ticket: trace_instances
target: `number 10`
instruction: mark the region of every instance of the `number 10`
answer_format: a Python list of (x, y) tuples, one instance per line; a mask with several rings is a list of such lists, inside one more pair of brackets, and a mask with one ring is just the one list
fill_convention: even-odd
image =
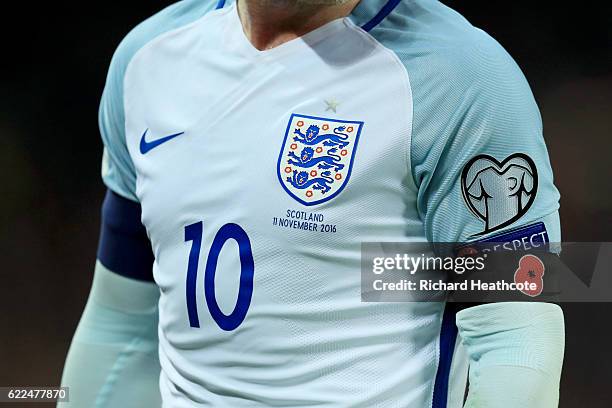
[[(212, 243), (206, 263), (204, 281), (204, 290), (206, 302), (211, 316), (220, 328), (227, 331), (231, 331), (237, 328), (244, 320), (250, 306), (253, 292), (254, 261), (250, 241), (247, 234), (238, 224), (228, 223), (219, 229)], [(233, 239), (238, 243), (241, 268), (239, 293), (235, 307), (230, 315), (225, 315), (220, 309), (216, 299), (214, 282), (219, 254), (225, 243), (228, 239)], [(202, 244), (203, 224), (201, 221), (185, 227), (185, 242), (192, 242), (188, 263), (186, 283), (186, 301), (190, 327), (200, 328), (196, 296), (196, 288), (200, 251)]]

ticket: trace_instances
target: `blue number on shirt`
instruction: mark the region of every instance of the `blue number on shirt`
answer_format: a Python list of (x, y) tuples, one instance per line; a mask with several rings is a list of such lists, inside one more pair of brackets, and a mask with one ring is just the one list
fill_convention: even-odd
[(203, 227), (201, 222), (185, 226), (185, 242), (193, 241), (189, 256), (188, 265), (186, 285), (186, 298), (190, 327), (200, 328), (198, 313), (197, 314), (196, 291), (197, 272), (200, 250), (202, 242)]
[[(213, 241), (206, 264), (204, 282), (204, 292), (209, 311), (212, 317), (221, 329), (228, 331), (236, 329), (243, 321), (246, 316), (251, 302), (253, 291), (254, 261), (250, 241), (245, 231), (238, 224), (227, 223), (217, 233)], [(214, 283), (219, 253), (228, 239), (233, 239), (238, 243), (241, 268), (239, 293), (235, 308), (230, 315), (225, 315), (220, 309), (216, 300)], [(199, 256), (202, 243), (203, 227), (201, 221), (185, 227), (185, 242), (193, 241), (189, 256), (186, 284), (186, 300), (190, 326), (200, 328), (196, 299), (196, 287)]]

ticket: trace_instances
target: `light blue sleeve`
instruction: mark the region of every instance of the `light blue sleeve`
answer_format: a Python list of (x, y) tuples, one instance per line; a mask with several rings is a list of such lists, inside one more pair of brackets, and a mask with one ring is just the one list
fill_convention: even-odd
[(473, 26), (460, 14), (437, 1), (421, 0), (400, 3), (392, 14), (371, 32), (376, 39), (396, 54), (408, 73), (413, 101), (413, 126), (411, 138), (411, 171), (418, 190), (418, 210), (424, 225), (426, 237), (433, 242), (455, 242), (470, 241), (543, 222), (551, 242), (560, 242), (558, 211), (559, 194), (553, 183), (553, 176), (543, 136), (542, 122), (539, 111), (527, 81), (516, 63), (497, 41), (481, 30)]
[(102, 163), (102, 178), (106, 186), (117, 194), (137, 202), (136, 192), (136, 181), (137, 175), (126, 145), (125, 128), (125, 117), (123, 95), (123, 82), (126, 70), (132, 58), (140, 48), (158, 36), (166, 32), (190, 23), (201, 17), (207, 12), (215, 8), (217, 2), (213, 0), (184, 0), (174, 4), (136, 26), (125, 38), (118, 47), (111, 62), (99, 108), (99, 127), (104, 147)]
[[(560, 242), (560, 234), (558, 212), (559, 194), (553, 183), (553, 175), (543, 135), (542, 122), (539, 111), (526, 79), (514, 61), (496, 41), (480, 31), (470, 45), (449, 49), (431, 57), (422, 68), (410, 70), (414, 96), (414, 121), (411, 157), (413, 175), (418, 189), (418, 210), (424, 222), (426, 237), (433, 242), (469, 241), (500, 234), (504, 231), (543, 222), (550, 241)], [(432, 74), (432, 67), (441, 67), (436, 78)]]
[(457, 324), (461, 338), (470, 359), (469, 382), (469, 393), (464, 408), (503, 408), (510, 407), (533, 408), (551, 408), (558, 407), (559, 397), (559, 387), (564, 353), (565, 333), (563, 312), (558, 305), (546, 303), (508, 302), (486, 304), (464, 309), (457, 314)]
[(157, 308), (159, 290), (155, 284), (127, 278), (111, 272), (98, 262), (95, 269), (94, 279), (88, 301), (69, 349), (62, 376), (61, 384), (70, 388), (69, 401), (58, 403), (57, 408), (108, 407), (154, 408), (161, 406), (161, 398), (158, 385), (160, 368), (157, 352), (158, 347), (157, 330), (158, 313)]
[[(432, 242), (464, 242), (491, 238), (503, 241), (545, 231), (546, 240), (560, 243), (559, 194), (553, 183), (553, 176), (543, 136), (542, 119), (527, 81), (517, 65), (499, 43), (482, 31), (474, 27), (458, 13), (437, 1), (420, 0), (400, 3), (395, 12), (373, 31), (373, 36), (396, 54), (405, 67), (410, 81), (413, 103), (413, 122), (410, 157), (412, 174), (418, 193), (417, 205), (427, 239)], [(505, 302), (468, 307), (459, 313), (456, 320), (462, 342), (470, 359), (470, 389), (465, 408), (520, 406), (527, 408), (557, 407), (560, 374), (563, 358), (564, 334), (563, 314), (559, 306), (543, 303)]]

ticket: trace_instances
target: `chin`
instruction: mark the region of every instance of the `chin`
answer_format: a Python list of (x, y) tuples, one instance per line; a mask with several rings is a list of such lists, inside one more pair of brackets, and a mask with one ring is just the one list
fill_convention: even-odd
[(352, 0), (262, 0), (262, 2), (278, 5), (300, 5), (304, 6), (321, 5), (339, 5), (347, 3)]

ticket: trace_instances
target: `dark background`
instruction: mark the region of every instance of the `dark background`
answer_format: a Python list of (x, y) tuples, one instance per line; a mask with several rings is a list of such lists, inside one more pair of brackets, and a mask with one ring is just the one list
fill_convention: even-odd
[[(68, 345), (87, 297), (93, 271), (98, 230), (99, 208), (105, 190), (99, 178), (101, 147), (97, 126), (97, 108), (111, 55), (122, 37), (137, 23), (171, 2), (132, 0), (128, 2), (65, 2), (29, 3), (21, 10), (4, 10), (0, 30), (3, 39), (0, 87), (0, 269), (0, 386), (58, 385)], [(545, 136), (561, 198), (561, 215), (564, 241), (612, 241), (612, 118), (612, 14), (604, 2), (545, 3), (528, 1), (498, 2), (480, 0), (467, 2), (447, 1), (475, 25), (490, 33), (512, 54), (527, 75), (543, 115)], [(568, 304), (564, 306), (567, 324), (567, 344), (561, 392), (561, 407), (612, 407), (611, 304)]]

